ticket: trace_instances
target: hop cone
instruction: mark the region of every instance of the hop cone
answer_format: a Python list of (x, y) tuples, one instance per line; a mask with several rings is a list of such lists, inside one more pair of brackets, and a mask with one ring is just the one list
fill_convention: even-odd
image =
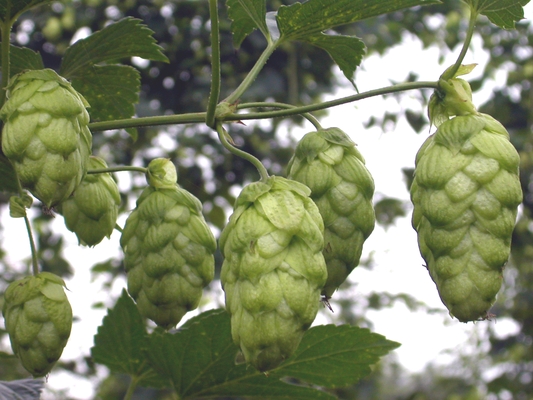
[(84, 98), (63, 78), (50, 69), (25, 72), (15, 76), (10, 82), (7, 92), (8, 99), (0, 111), (0, 117), (5, 122), (2, 134), (2, 150), (13, 165), (21, 184), (48, 207), (55, 206), (70, 196), (84, 176), (92, 144), (92, 137), (87, 125), (89, 121), (89, 115), (86, 110), (88, 105)]
[[(509, 258), (511, 238), (517, 213), (517, 207), (522, 200), (522, 192), (518, 176), (519, 156), (510, 142), (508, 133), (501, 124), (488, 115), (467, 112), (441, 123), (434, 135), (428, 138), (417, 154), (415, 175), (411, 190), (411, 196), (414, 206), (412, 222), (418, 233), (419, 248), (442, 300), (449, 310), (451, 315), (464, 322), (487, 318), (487, 313), (494, 302), (502, 281), (502, 268)], [(464, 105), (469, 102), (469, 89), (460, 104), (465, 110)], [(461, 79), (455, 78), (453, 83), (459, 85)], [(432, 103), (431, 110), (435, 110)]]
[(5, 293), (5, 299), (3, 310), (6, 328), (10, 338), (12, 349), (21, 361), (25, 369), (36, 377), (44, 376), (49, 372), (60, 357), (70, 335), (72, 323), (72, 310), (63, 289), (64, 283), (62, 279), (55, 275), (47, 272), (34, 276), (29, 276), (10, 284)]
[[(65, 221), (66, 227), (77, 235), (79, 242), (84, 245), (93, 246), (101, 242), (104, 237), (109, 237), (113, 231), (116, 223), (120, 201), (120, 194), (116, 183), (110, 173), (102, 173), (100, 174), (87, 174), (77, 188), (72, 196), (59, 205), (59, 210)], [(105, 161), (95, 156), (90, 156), (88, 164), (88, 169), (98, 169), (107, 168)]]
[(156, 159), (149, 164), (148, 180), (151, 185), (145, 189), (137, 201), (137, 206), (127, 219), (120, 242), (125, 254), (125, 265), (129, 292), (136, 301), (140, 313), (162, 327), (168, 329), (176, 325), (186, 312), (196, 308), (202, 296), (202, 289), (214, 278), (214, 258), (213, 254), (216, 249), (216, 242), (202, 215), (202, 205), (198, 199), (176, 184), (176, 171), (170, 160)]
[(327, 264), (328, 279), (322, 292), (328, 299), (345, 280), (350, 273), (359, 263), (364, 242), (374, 229), (375, 217), (372, 201), (374, 182), (364, 163), (364, 159), (348, 136), (337, 127), (306, 134), (299, 143), (293, 157), (289, 163), (289, 178), (303, 183), (311, 189), (311, 197), (317, 205), (324, 222), (325, 228), (324, 240), (325, 246), (323, 253)]
[(271, 177), (265, 182), (256, 182), (245, 187), (237, 199), (233, 213), (220, 238), (220, 248), (225, 258), (220, 275), (226, 299), (226, 307), (231, 316), (231, 327), (233, 340), (241, 349), (247, 362), (259, 370), (264, 371), (274, 368), (295, 351), (305, 331), (314, 320), (320, 303), (320, 292), (327, 278), (327, 272), (323, 255), (323, 223), (317, 207), (309, 197), (310, 191), (304, 184), (278, 177)]

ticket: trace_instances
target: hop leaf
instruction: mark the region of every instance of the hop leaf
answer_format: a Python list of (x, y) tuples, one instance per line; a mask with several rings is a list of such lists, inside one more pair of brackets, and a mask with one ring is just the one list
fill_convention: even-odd
[(509, 258), (511, 238), (519, 205), (522, 200), (522, 192), (518, 176), (519, 156), (510, 142), (508, 133), (500, 123), (488, 115), (476, 113), (461, 115), (441, 123), (435, 134), (429, 137), (419, 150), (416, 159), (415, 177), (411, 189), (411, 197), (414, 207), (412, 222), (418, 233), (419, 248), (442, 300), (449, 310), (451, 315), (463, 322), (473, 321), (486, 318), (500, 288), (502, 280), (502, 268)]
[(323, 222), (316, 206), (309, 197), (310, 189), (298, 182), (279, 177), (271, 177), (265, 182), (256, 182), (245, 187), (237, 199), (233, 213), (228, 224), (222, 232), (219, 245), (225, 258), (222, 266), (221, 279), (225, 293), (226, 307), (231, 316), (231, 327), (233, 340), (241, 349), (247, 362), (262, 371), (274, 368), (295, 351), (305, 331), (314, 320), (320, 303), (320, 292), (327, 278), (327, 271), (322, 253), (323, 245)]
[(84, 98), (71, 87), (70, 83), (50, 69), (23, 72), (13, 77), (7, 88), (8, 99), (0, 111), (0, 117), (5, 122), (2, 134), (2, 150), (13, 165), (21, 184), (48, 207), (55, 206), (70, 196), (84, 176), (92, 144), (92, 137), (88, 128), (89, 116), (86, 109), (88, 105)]
[[(87, 174), (82, 181), (72, 196), (59, 205), (58, 211), (63, 215), (65, 222), (67, 228), (76, 234), (80, 243), (89, 246), (93, 246), (101, 242), (104, 237), (109, 237), (113, 231), (116, 224), (120, 202), (120, 194), (117, 185), (110, 173), (101, 173), (99, 174)], [(107, 168), (105, 161), (95, 156), (91, 156), (88, 165), (88, 169), (98, 169)]]
[(148, 170), (154, 172), (148, 182), (158, 185), (146, 188), (137, 201), (137, 206), (127, 219), (120, 242), (125, 254), (125, 267), (128, 274), (128, 291), (135, 300), (141, 314), (152, 320), (158, 325), (168, 329), (176, 325), (185, 313), (196, 308), (201, 298), (202, 290), (214, 278), (214, 258), (213, 254), (216, 249), (216, 242), (202, 215), (202, 205), (198, 199), (175, 183), (171, 185), (165, 180), (170, 176), (177, 176), (175, 171), (169, 171), (170, 162), (163, 160), (165, 174), (160, 175), (161, 159), (156, 159), (150, 163)]
[(3, 311), (6, 327), (14, 353), (18, 356), (26, 370), (36, 377), (44, 376), (51, 370), (61, 355), (70, 335), (72, 323), (72, 310), (63, 289), (65, 285), (62, 279), (55, 275), (47, 272), (43, 272), (35, 276), (29, 276), (10, 284), (6, 290)]
[(337, 127), (306, 134), (299, 142), (294, 155), (289, 164), (289, 177), (306, 185), (311, 189), (311, 197), (317, 205), (325, 224), (325, 245), (323, 253), (326, 261), (328, 272), (328, 279), (321, 294), (329, 298), (359, 263), (364, 242), (374, 229), (375, 217), (372, 201), (374, 190), (374, 182), (364, 163), (364, 159), (348, 136)]

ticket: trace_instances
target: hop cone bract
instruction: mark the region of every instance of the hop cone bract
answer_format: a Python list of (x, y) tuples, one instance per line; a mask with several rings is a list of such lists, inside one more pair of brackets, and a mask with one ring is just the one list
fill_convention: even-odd
[(64, 291), (64, 281), (59, 277), (46, 271), (34, 276), (29, 276), (10, 284), (6, 290), (3, 311), (6, 327), (14, 353), (18, 356), (26, 370), (36, 377), (44, 376), (49, 372), (60, 357), (70, 335), (72, 323), (72, 310)]
[(120, 242), (125, 254), (124, 262), (127, 273), (128, 291), (136, 301), (140, 313), (160, 326), (168, 329), (176, 325), (185, 313), (197, 307), (202, 295), (202, 289), (214, 278), (214, 258), (213, 254), (216, 249), (216, 241), (202, 215), (202, 204), (197, 198), (176, 184), (176, 171), (170, 160), (156, 159), (149, 164), (148, 180), (151, 186), (147, 187), (138, 199), (136, 207), (127, 219)]
[[(79, 186), (76, 189), (72, 196), (59, 205), (59, 211), (63, 216), (65, 221), (66, 227), (77, 235), (79, 242), (84, 245), (93, 246), (101, 242), (104, 237), (109, 237), (113, 231), (116, 224), (120, 202), (120, 194), (116, 183), (110, 173), (100, 173), (98, 174), (86, 174)], [(98, 169), (107, 168), (107, 165), (103, 159), (91, 155), (88, 165), (88, 169)]]
[(317, 205), (324, 222), (325, 229), (324, 240), (325, 247), (323, 252), (328, 270), (328, 279), (322, 292), (328, 299), (359, 263), (364, 242), (374, 229), (375, 217), (372, 201), (374, 190), (373, 178), (365, 166), (364, 158), (347, 135), (337, 127), (306, 134), (299, 142), (294, 155), (289, 164), (289, 178), (303, 183), (311, 189), (311, 197)]
[(12, 78), (7, 89), (7, 100), (0, 112), (0, 117), (5, 122), (2, 134), (2, 150), (13, 166), (23, 186), (48, 207), (54, 206), (70, 196), (84, 176), (92, 144), (92, 136), (87, 126), (89, 122), (88, 105), (84, 98), (71, 87), (70, 83), (49, 69), (24, 72)]
[(485, 114), (466, 112), (442, 123), (434, 134), (427, 139), (417, 154), (415, 175), (411, 190), (411, 196), (414, 206), (412, 222), (418, 233), (419, 248), (442, 300), (449, 310), (451, 315), (464, 322), (487, 318), (488, 311), (494, 302), (502, 282), (502, 268), (509, 258), (511, 238), (517, 213), (517, 207), (522, 200), (522, 192), (518, 176), (519, 156), (510, 142), (508, 133), (498, 121)]
[(231, 316), (231, 327), (233, 340), (241, 349), (247, 362), (262, 371), (274, 368), (295, 351), (303, 335), (316, 316), (320, 302), (320, 292), (327, 278), (327, 271), (323, 255), (323, 223), (317, 207), (309, 197), (310, 189), (300, 183), (280, 177), (271, 177), (265, 182), (255, 182), (245, 187), (236, 201), (234, 211), (220, 238), (220, 248), (225, 258), (221, 273), (221, 280), (225, 293), (226, 307)]

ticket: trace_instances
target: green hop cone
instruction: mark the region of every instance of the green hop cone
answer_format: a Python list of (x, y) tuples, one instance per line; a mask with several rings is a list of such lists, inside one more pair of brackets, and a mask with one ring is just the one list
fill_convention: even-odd
[[(58, 211), (63, 215), (65, 222), (67, 228), (76, 234), (80, 243), (89, 246), (94, 246), (102, 241), (104, 237), (110, 237), (115, 227), (121, 198), (117, 185), (110, 173), (100, 173), (98, 174), (86, 174), (82, 181), (73, 194), (73, 195), (59, 205)], [(105, 161), (95, 156), (91, 156), (88, 165), (88, 169), (103, 169), (108, 167)]]
[(374, 229), (375, 223), (375, 216), (372, 200), (374, 189), (374, 180), (365, 166), (364, 159), (348, 136), (338, 128), (330, 128), (306, 134), (299, 142), (294, 155), (289, 163), (289, 178), (300, 182), (311, 188), (311, 197), (317, 205), (324, 222), (325, 229), (324, 240), (325, 245), (323, 253), (326, 261), (328, 272), (328, 279), (322, 292), (328, 299), (359, 263), (364, 242)]
[(51, 370), (61, 355), (70, 335), (72, 324), (72, 310), (64, 291), (64, 281), (56, 275), (47, 272), (43, 272), (35, 276), (29, 276), (10, 284), (5, 293), (5, 300), (3, 308), (6, 329), (9, 335), (13, 351), (21, 361), (25, 369), (35, 377), (45, 376)]
[(124, 264), (127, 273), (128, 291), (136, 301), (140, 313), (162, 327), (168, 329), (174, 327), (188, 311), (195, 309), (198, 305), (202, 295), (202, 289), (214, 279), (214, 253), (216, 249), (216, 241), (202, 215), (202, 204), (197, 198), (176, 184), (176, 169), (169, 160), (157, 159), (150, 163), (147, 176), (150, 186), (146, 188), (138, 199), (136, 207), (127, 219), (120, 241), (125, 254)]
[(92, 144), (92, 136), (87, 126), (89, 122), (88, 105), (84, 98), (71, 87), (70, 83), (50, 69), (23, 72), (12, 78), (7, 89), (7, 100), (0, 112), (0, 118), (5, 122), (2, 134), (2, 150), (13, 166), (22, 185), (48, 207), (53, 207), (69, 197), (81, 181), (85, 173)]
[[(435, 133), (426, 140), (417, 154), (414, 180), (411, 189), (411, 197), (414, 207), (412, 222), (418, 233), (419, 248), (442, 300), (452, 315), (463, 322), (488, 318), (488, 311), (494, 302), (502, 282), (502, 270), (509, 257), (512, 232), (514, 228), (518, 206), (522, 200), (522, 193), (518, 175), (519, 155), (510, 142), (508, 132), (499, 122), (486, 114), (462, 112), (458, 116), (442, 122)], [(432, 107), (433, 113), (439, 107)], [(466, 106), (462, 100), (462, 109)]]
[(255, 182), (245, 187), (236, 201), (234, 211), (220, 238), (219, 245), (224, 257), (221, 275), (221, 280), (225, 293), (226, 307), (231, 316), (231, 328), (233, 340), (241, 349), (247, 362), (260, 371), (270, 370), (278, 365), (296, 350), (306, 330), (314, 320), (320, 304), (320, 292), (327, 279), (327, 271), (323, 254), (323, 223), (317, 207), (309, 197), (310, 189), (298, 182), (279, 177), (271, 177), (265, 182)]

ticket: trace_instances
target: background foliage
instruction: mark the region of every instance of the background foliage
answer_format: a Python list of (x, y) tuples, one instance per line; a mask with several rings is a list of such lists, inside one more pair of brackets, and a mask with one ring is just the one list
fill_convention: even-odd
[[(524, 202), (513, 240), (512, 262), (506, 267), (504, 288), (492, 312), (500, 318), (510, 317), (519, 327), (518, 331), (503, 338), (495, 334), (493, 324), (487, 324), (487, 337), (480, 340), (477, 357), (458, 358), (447, 368), (429, 368), (421, 375), (411, 376), (392, 360), (381, 364), (370, 377), (352, 387), (328, 390), (342, 399), (529, 399), (533, 391), (533, 317), (530, 312), (533, 302), (533, 278), (530, 266), (533, 258), (533, 234), (532, 229), (533, 195), (532, 191), (533, 157), (531, 86), (533, 77), (532, 27), (528, 21), (519, 22), (514, 30), (501, 30), (482, 17), (477, 25), (484, 49), (490, 57), (479, 80), (471, 82), (474, 90), (482, 89), (486, 82), (505, 73), (506, 82), (479, 110), (490, 114), (504, 124), (521, 156), (521, 179), (524, 192)], [(71, 42), (126, 17), (138, 18), (154, 32), (153, 36), (169, 60), (155, 57), (151, 62), (125, 56), (120, 60), (101, 59), (101, 68), (110, 67), (115, 60), (133, 67), (141, 83), (139, 102), (134, 111), (137, 116), (205, 111), (210, 88), (208, 4), (203, 1), (125, 0), (79, 0), (64, 2), (51, 2), (23, 14), (14, 27), (12, 39), (14, 45), (27, 47), (40, 54), (45, 66), (58, 70)], [(104, 157), (110, 165), (145, 165), (154, 157), (169, 156), (178, 168), (180, 184), (199, 198), (204, 205), (208, 222), (218, 229), (222, 228), (239, 187), (257, 178), (255, 167), (223, 150), (216, 136), (203, 125), (138, 128), (135, 143), (129, 134), (120, 130), (94, 133), (94, 152)], [(334, 92), (343, 76), (323, 50), (303, 41), (286, 43), (273, 54), (251, 89), (246, 92), (241, 102), (268, 100), (298, 104), (308, 104)], [(368, 45), (368, 55), (385, 53), (411, 35), (415, 35), (425, 48), (437, 48), (442, 58), (460, 44), (466, 27), (462, 11), (465, 5), (458, 0), (447, 0), (442, 3), (376, 17), (336, 29), (342, 35), (356, 35)], [(231, 124), (230, 133), (240, 148), (255, 155), (274, 173), (283, 173), (297, 139), (286, 134), (287, 120), (277, 119), (259, 124)], [(267, 44), (259, 31), (254, 31), (234, 49), (226, 5), (220, 1), (223, 99), (240, 83)], [(35, 211), (35, 224), (43, 269), (69, 278), (77, 268), (65, 257), (63, 233), (51, 230), (52, 217)], [(421, 302), (408, 294), (392, 295), (377, 288), (375, 294), (364, 300), (367, 307), (357, 307), (358, 298), (336, 302), (335, 322), (355, 324), (367, 322), (367, 312), (402, 302), (416, 310)], [(70, 374), (91, 377), (102, 399), (123, 398), (128, 380), (119, 373), (101, 373), (88, 353), (55, 368)], [(387, 127), (405, 119), (423, 136), (428, 130), (425, 108), (425, 93), (420, 92), (420, 109), (401, 113), (382, 109), (381, 115), (368, 120), (366, 125)], [(384, 198), (376, 204), (379, 222), (384, 226), (394, 224), (395, 219), (408, 213), (408, 206), (400, 199)], [(11, 353), (2, 330), (3, 337), (0, 367), (0, 379), (7, 381), (27, 376)], [(121, 262), (114, 258), (94, 266), (93, 272), (109, 289), (123, 273)], [(3, 284), (11, 281), (25, 271), (10, 259), (8, 249), (2, 249), (0, 268)], [(131, 182), (119, 175), (123, 185), (131, 184), (131, 190), (123, 192), (122, 212), (129, 210), (145, 182), (134, 177)], [(168, 389), (141, 389), (138, 398), (171, 398)], [(267, 12), (295, 1), (267, 1)], [(83, 85), (84, 75), (70, 71), (74, 84)], [(413, 62), (413, 71), (405, 80), (417, 81), (417, 64)], [(290, 123), (301, 124), (301, 119), (294, 117)], [(413, 172), (405, 169), (406, 182)], [(400, 104), (407, 95), (397, 95)], [(222, 262), (218, 256), (217, 277)], [(2, 215), (8, 214), (4, 204)], [(3, 204), (8, 197), (2, 194)]]

